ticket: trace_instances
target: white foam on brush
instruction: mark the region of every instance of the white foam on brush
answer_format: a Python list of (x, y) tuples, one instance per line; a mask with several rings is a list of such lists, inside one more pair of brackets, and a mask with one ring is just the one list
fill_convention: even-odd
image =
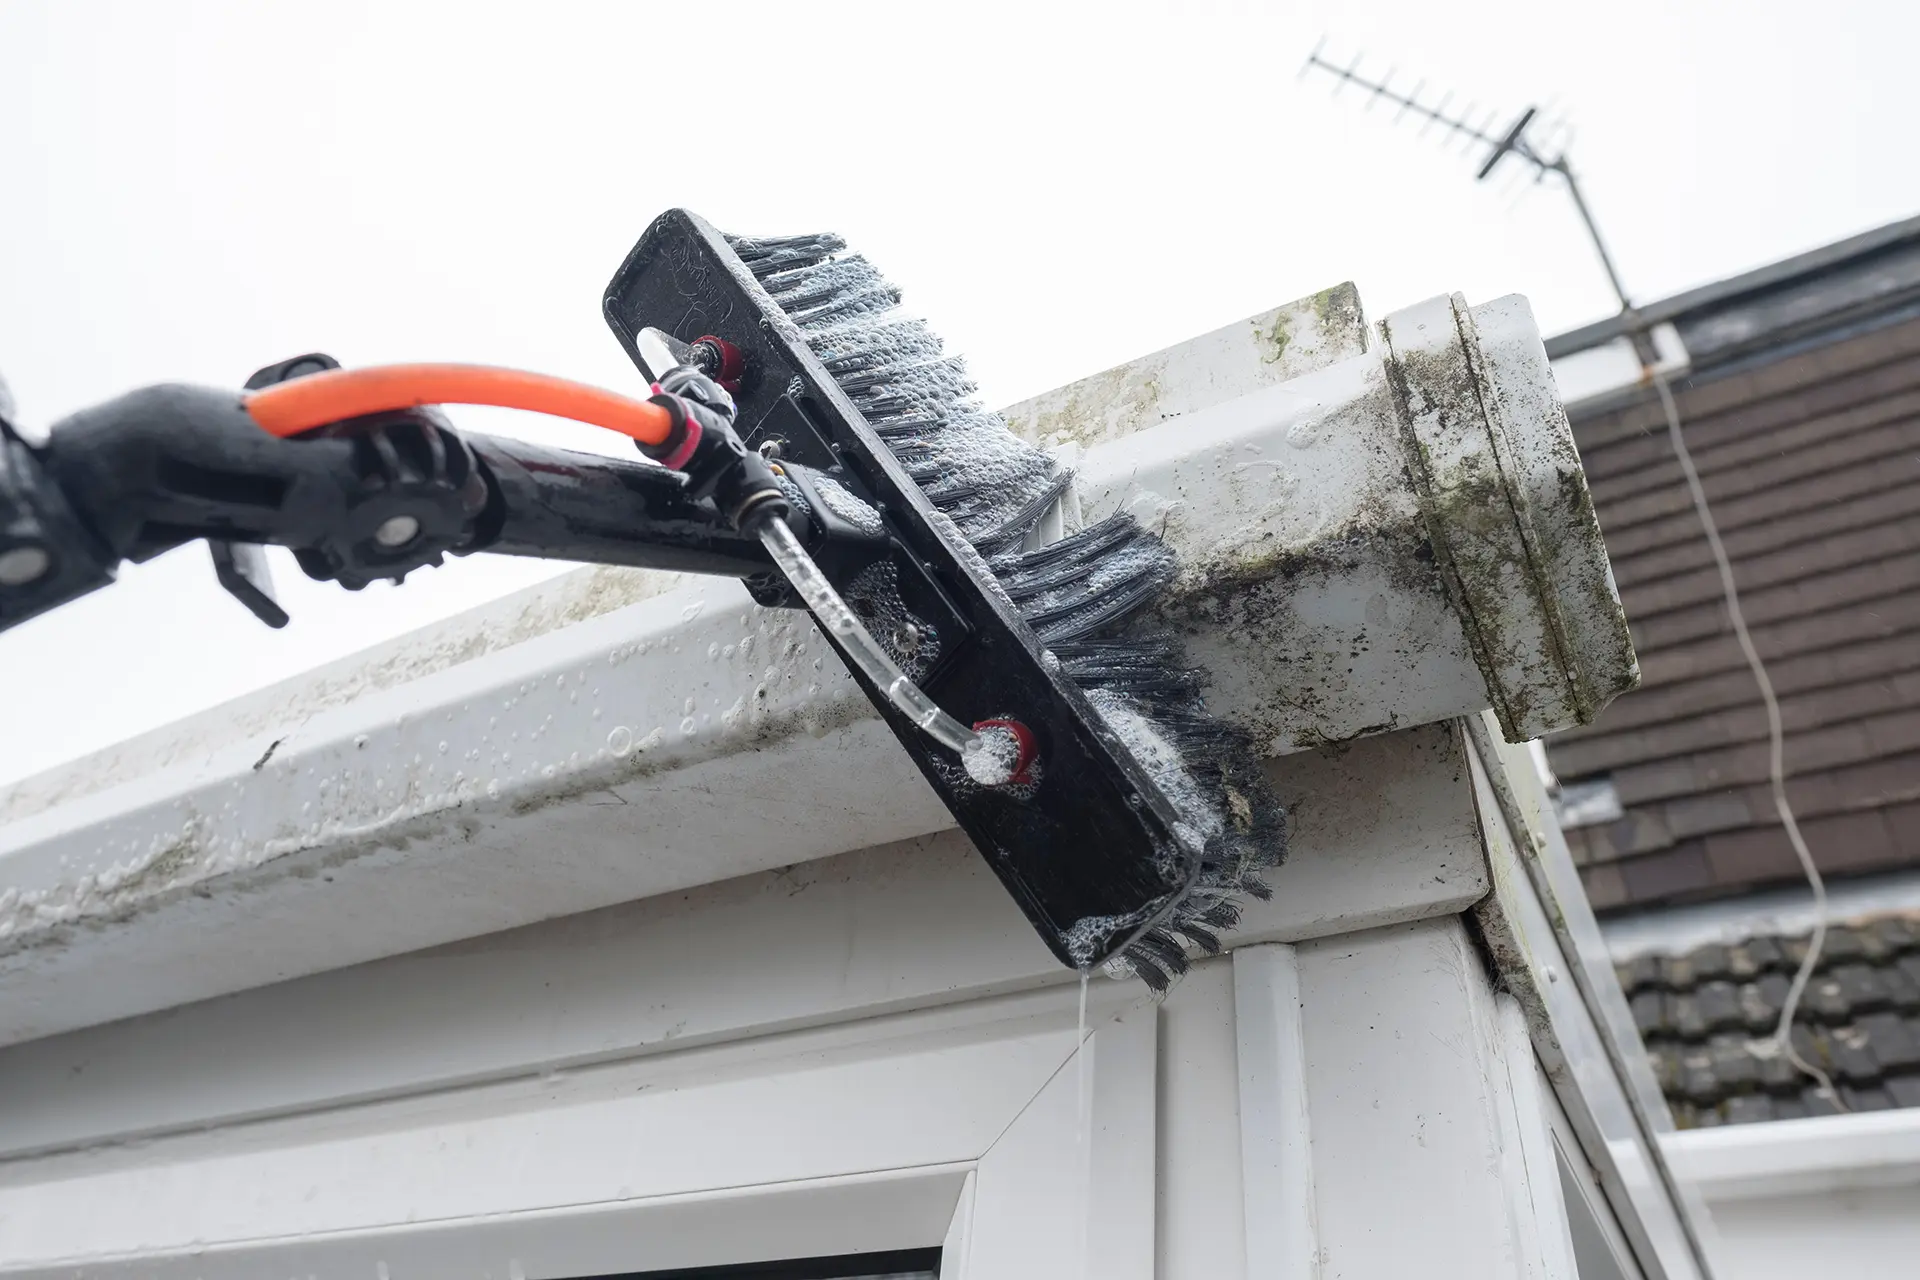
[(885, 525), (878, 511), (855, 495), (831, 477), (819, 476), (814, 483), (822, 500), (833, 513), (862, 532), (871, 535), (885, 534)]
[(1088, 700), (1173, 806), (1179, 816), (1173, 835), (1196, 857), (1207, 842), (1226, 828), (1225, 816), (1210, 802), (1206, 791), (1188, 769), (1179, 751), (1126, 695), (1103, 689), (1088, 690)]
[[(1086, 971), (1098, 957), (1097, 949), (1116, 940), (1123, 940), (1147, 919), (1149, 912), (1140, 911), (1128, 914), (1086, 917), (1078, 921), (1062, 935), (1062, 943), (1076, 967)], [(1131, 970), (1121, 962), (1108, 962), (1107, 969), (1111, 977), (1131, 976)]]
[(975, 745), (963, 753), (962, 760), (968, 774), (974, 781), (984, 786), (998, 787), (1011, 781), (1018, 765), (1021, 752), (1019, 740), (1011, 730), (1000, 726), (990, 726), (980, 730)]
[[(1193, 778), (1178, 750), (1125, 694), (1095, 688), (1087, 693), (1088, 701), (1148, 774), (1179, 815), (1172, 833), (1191, 859), (1201, 857), (1207, 842), (1226, 828), (1226, 816), (1209, 801), (1206, 790)], [(1085, 969), (1098, 958), (1097, 948), (1109, 946), (1140, 928), (1163, 903), (1129, 914), (1082, 917), (1062, 935), (1063, 944), (1076, 965)], [(1192, 905), (1198, 910), (1222, 900), (1223, 895), (1202, 889), (1192, 896)], [(1123, 958), (1109, 961), (1107, 968), (1114, 976), (1128, 976), (1135, 971)]]
[[(927, 416), (939, 421), (912, 432), (912, 466), (937, 472), (920, 483), (930, 498), (940, 503), (957, 489), (971, 490), (949, 513), (965, 536), (982, 536), (1038, 498), (1058, 472), (1054, 459), (1012, 433), (1002, 418), (971, 399), (974, 388), (959, 361), (943, 357), (941, 341), (920, 321), (901, 321), (884, 311), (832, 316), (823, 323), (796, 316), (810, 348), (825, 362), (855, 361), (863, 371), (884, 372), (882, 403), (861, 410), (884, 433), (891, 418)], [(829, 267), (793, 273), (792, 294), (810, 296), (828, 284)], [(870, 266), (843, 274), (830, 264), (835, 282), (869, 279)], [(850, 393), (857, 405), (868, 398), (862, 390)]]

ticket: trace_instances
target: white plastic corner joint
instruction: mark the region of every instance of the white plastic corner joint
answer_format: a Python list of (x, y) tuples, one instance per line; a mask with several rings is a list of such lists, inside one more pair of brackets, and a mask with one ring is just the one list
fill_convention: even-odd
[[(1077, 491), (1088, 519), (1123, 506), (1165, 536), (1181, 555), (1184, 575), (1166, 615), (1188, 638), (1190, 656), (1213, 680), (1209, 703), (1278, 753), (1493, 709), (1507, 737), (1517, 742), (1591, 720), (1613, 697), (1637, 683), (1638, 670), (1575, 445), (1528, 304), (1516, 295), (1471, 310), (1457, 294), (1394, 313), (1378, 326), (1381, 342), (1313, 372), (1183, 414), (1170, 423), (1091, 449), (1080, 469)], [(1023, 424), (1049, 439), (1049, 416)]]

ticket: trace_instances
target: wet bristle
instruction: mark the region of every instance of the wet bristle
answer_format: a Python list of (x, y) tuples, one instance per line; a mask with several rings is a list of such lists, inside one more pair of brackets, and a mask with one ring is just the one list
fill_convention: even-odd
[(838, 236), (824, 234), (771, 238), (730, 238), (728, 242), (914, 481), (979, 554), (1036, 634), (1172, 801), (1200, 850), (1188, 892), (1102, 937), (1132, 937), (1120, 955), (1081, 957), (1136, 976), (1160, 991), (1188, 967), (1190, 953), (1217, 954), (1221, 932), (1237, 923), (1240, 899), (1272, 895), (1261, 875), (1285, 856), (1285, 813), (1265, 781), (1253, 742), (1207, 713), (1201, 675), (1186, 664), (1178, 639), (1142, 627), (1140, 616), (1171, 585), (1179, 569), (1173, 550), (1125, 513), (1108, 517), (1044, 545), (1030, 546), (1042, 521), (1056, 508), (1071, 479), (1050, 455), (1016, 436), (999, 416), (981, 407), (962, 361), (948, 355), (924, 323), (900, 314), (900, 293)]

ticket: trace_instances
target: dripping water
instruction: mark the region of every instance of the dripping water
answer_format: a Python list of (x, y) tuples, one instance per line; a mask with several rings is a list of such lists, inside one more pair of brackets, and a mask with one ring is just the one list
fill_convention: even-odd
[(1077, 1107), (1077, 1143), (1084, 1146), (1087, 1138), (1087, 1124), (1089, 1116), (1088, 1093), (1088, 1058), (1084, 1050), (1088, 1036), (1087, 1016), (1090, 970), (1083, 968), (1079, 972), (1079, 991), (1075, 1054), (1077, 1062), (1078, 1084)]
[(1075, 1152), (1080, 1164), (1078, 1230), (1080, 1239), (1079, 1256), (1085, 1260), (1088, 1246), (1087, 1234), (1090, 1209), (1091, 1159), (1090, 1135), (1089, 1056), (1086, 1051), (1088, 1036), (1088, 998), (1091, 970), (1083, 966), (1079, 971), (1079, 993), (1075, 1053), (1077, 1074), (1076, 1135)]

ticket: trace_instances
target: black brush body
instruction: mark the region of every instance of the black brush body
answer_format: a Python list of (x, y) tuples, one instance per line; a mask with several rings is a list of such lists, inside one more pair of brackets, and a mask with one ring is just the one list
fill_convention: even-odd
[[(644, 372), (637, 335), (653, 327), (686, 344), (714, 336), (738, 349), (738, 428), (749, 444), (827, 473), (833, 492), (793, 495), (800, 506), (825, 500), (885, 525), (890, 553), (836, 586), (916, 683), (963, 723), (1012, 717), (1030, 728), (1040, 747), (1036, 775), (1012, 786), (982, 787), (863, 679), (868, 695), (1050, 948), (1069, 966), (1125, 969), (1161, 989), (1186, 966), (1188, 950), (1216, 951), (1243, 898), (1270, 896), (1261, 874), (1285, 855), (1285, 814), (1265, 780), (1253, 743), (1206, 712), (1202, 677), (1185, 664), (1177, 640), (1140, 622), (1178, 573), (1172, 550), (1126, 515), (1115, 515), (1045, 545), (1032, 545), (1070, 480), (1050, 456), (1019, 438), (974, 400), (972, 382), (921, 322), (901, 316), (898, 291), (836, 237), (727, 238), (690, 213), (674, 210), (656, 220), (614, 277), (603, 302), (610, 325)], [(763, 604), (794, 603), (777, 580), (748, 584)]]

